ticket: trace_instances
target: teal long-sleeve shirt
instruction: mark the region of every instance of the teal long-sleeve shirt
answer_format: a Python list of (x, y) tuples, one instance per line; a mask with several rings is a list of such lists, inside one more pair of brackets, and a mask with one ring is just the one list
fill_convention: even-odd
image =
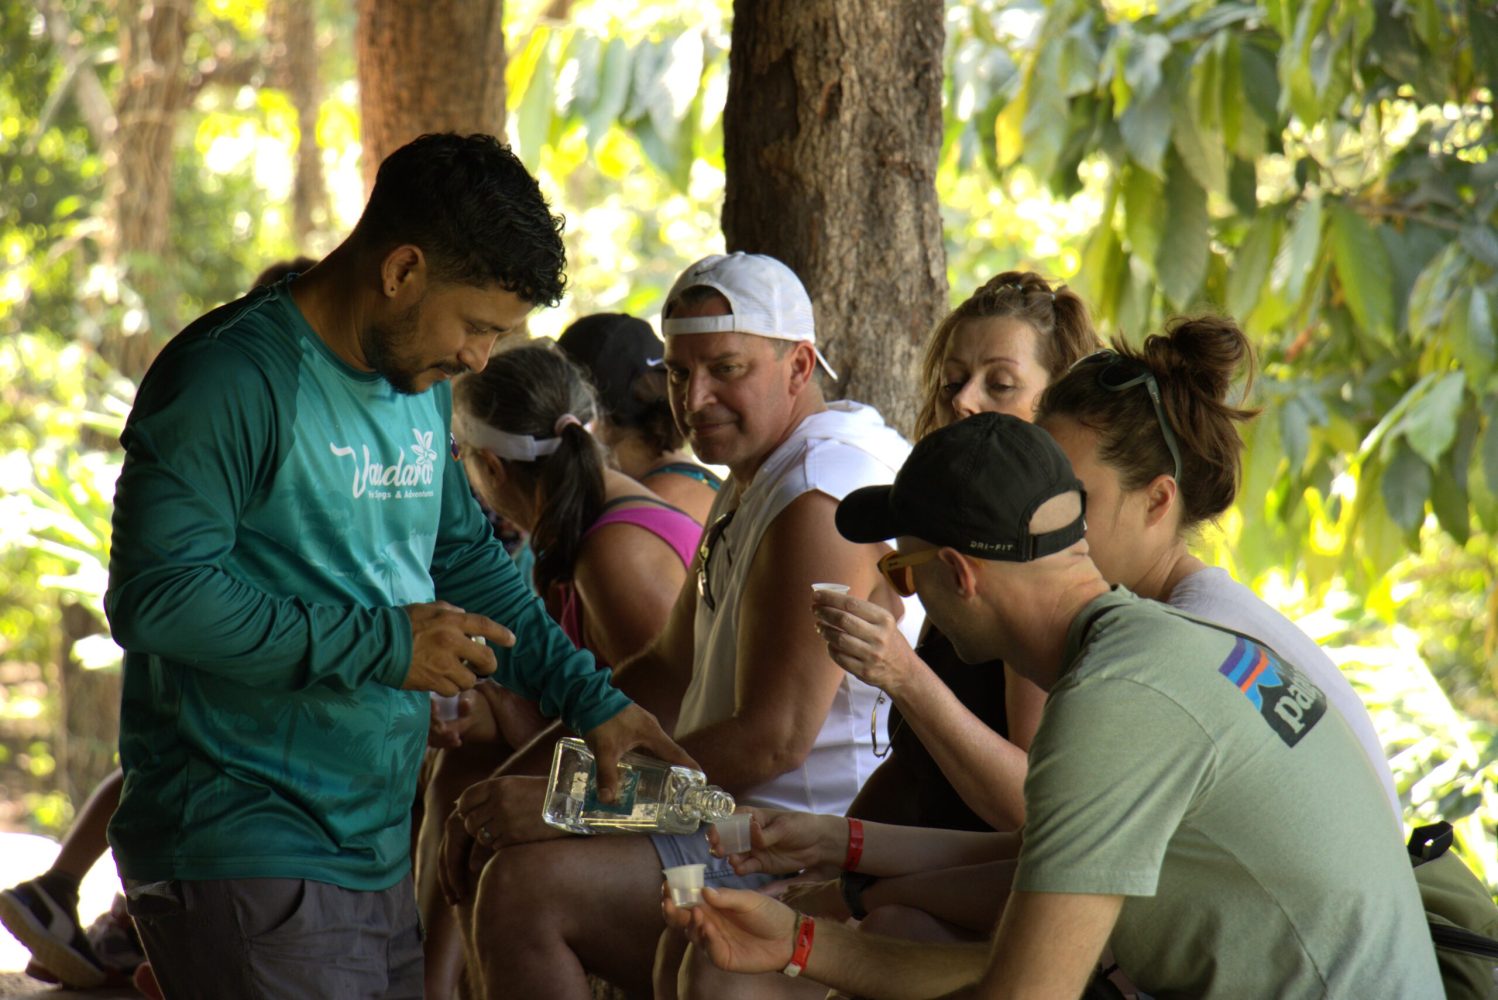
[(575, 649), (529, 592), (473, 501), (461, 466), (447, 452), (452, 396), (444, 383), (421, 395), (401, 395), (377, 375), (356, 371), (337, 358), (306, 323), (283, 282), (220, 308), (197, 320), (169, 344), (145, 378), (123, 436), (126, 458), (117, 488), (107, 610), (115, 640), (126, 650), (121, 734), (125, 789), (109, 833), (123, 876), (142, 880), (265, 877), (313, 878), (355, 889), (386, 889), (409, 870), (409, 818), (428, 720), (427, 695), (402, 690), (413, 642), (404, 605), (440, 599), (495, 620), (516, 633), (515, 647), (498, 650), (498, 680), (580, 731), (592, 729), (629, 704), (587, 653)]

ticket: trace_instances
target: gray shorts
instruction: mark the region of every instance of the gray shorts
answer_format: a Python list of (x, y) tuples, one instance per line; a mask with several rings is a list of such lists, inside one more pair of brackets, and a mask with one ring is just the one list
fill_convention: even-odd
[(711, 853), (705, 830), (692, 834), (651, 834), (650, 839), (664, 868), (690, 864), (705, 864), (705, 887), (756, 890), (774, 880), (773, 876), (762, 874), (742, 876), (736, 874), (727, 859), (715, 857)]
[(332, 1000), (381, 998), (421, 1000), (423, 992), (422, 934), (410, 875), (384, 891), (357, 891), (309, 880), (275, 878), (127, 883), (127, 905), (159, 983), (168, 997), (234, 1000), (325, 998)]

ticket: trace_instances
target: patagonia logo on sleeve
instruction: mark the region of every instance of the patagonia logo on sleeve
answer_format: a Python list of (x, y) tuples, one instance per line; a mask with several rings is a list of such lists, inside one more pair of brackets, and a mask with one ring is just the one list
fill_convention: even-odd
[(1326, 695), (1295, 668), (1279, 659), (1265, 647), (1239, 637), (1232, 651), (1219, 668), (1219, 673), (1241, 691), (1281, 739), (1293, 748), (1326, 712)]

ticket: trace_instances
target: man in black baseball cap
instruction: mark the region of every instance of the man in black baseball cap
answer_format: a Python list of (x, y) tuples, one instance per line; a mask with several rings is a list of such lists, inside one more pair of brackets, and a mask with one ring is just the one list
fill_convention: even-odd
[[(980, 652), (973, 625), (993, 625), (993, 616), (977, 616), (956, 597), (977, 600), (979, 590), (1005, 596), (1012, 585), (1053, 570), (1075, 572), (1086, 567), (1078, 584), (1089, 597), (1108, 589), (1085, 553), (1084, 492), (1065, 456), (1050, 435), (1030, 423), (1008, 415), (988, 413), (964, 420), (920, 441), (891, 485), (859, 489), (841, 501), (836, 518), (837, 530), (851, 541), (899, 539), (899, 549), (880, 559), (880, 570), (902, 596), (919, 592), (933, 623), (951, 638), (960, 657), (971, 664), (1000, 657)], [(1013, 564), (1026, 564), (1064, 553), (1069, 557), (1015, 574)], [(955, 584), (956, 590), (936, 586), (939, 579)], [(943, 576), (934, 569), (944, 563), (952, 572)], [(990, 587), (978, 587), (988, 577)], [(926, 587), (917, 585), (927, 575)]]
[[(879, 878), (957, 868), (976, 898), (1009, 889), (990, 950), (965, 945), (905, 944), (807, 917), (764, 895), (712, 889), (689, 911), (663, 901), (665, 917), (722, 969), (801, 975), (846, 994), (909, 998), (943, 995), (1078, 997), (1086, 988), (1105, 945), (1137, 986), (1151, 995), (1200, 997), (1439, 996), (1441, 988), (1418, 894), (1398, 839), (1389, 837), (1381, 789), (1353, 733), (1304, 672), (1252, 638), (1187, 617), (1106, 584), (1087, 552), (1081, 486), (1048, 433), (1013, 417), (984, 413), (939, 430), (919, 442), (891, 486), (857, 489), (840, 503), (836, 527), (852, 542), (896, 537), (900, 548), (879, 560), (886, 579), (901, 593), (918, 592), (928, 614), (968, 663), (1000, 659), (1049, 694), (1029, 751), (1023, 831), (987, 834), (860, 823), (840, 816), (759, 812), (756, 847), (734, 865), (742, 873), (837, 868)], [(818, 621), (836, 643), (840, 613), (819, 609)]]
[(557, 344), (572, 360), (585, 368), (598, 391), (609, 419), (631, 427), (648, 404), (635, 390), (636, 379), (657, 372), (664, 384), (664, 371), (659, 367), (665, 347), (646, 321), (623, 313), (599, 313), (585, 316), (571, 323), (558, 339)]

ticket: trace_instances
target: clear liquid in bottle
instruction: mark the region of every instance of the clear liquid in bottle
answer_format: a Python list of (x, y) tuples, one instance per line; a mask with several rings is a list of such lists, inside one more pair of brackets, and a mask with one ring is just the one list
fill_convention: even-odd
[(575, 834), (620, 833), (693, 833), (704, 820), (710, 822), (732, 813), (735, 804), (731, 796), (714, 786), (708, 785), (702, 772), (632, 753), (625, 753), (618, 764), (620, 783), (615, 803), (604, 803), (597, 798), (596, 761), (584, 741), (566, 736), (556, 744), (542, 819), (549, 825)]

